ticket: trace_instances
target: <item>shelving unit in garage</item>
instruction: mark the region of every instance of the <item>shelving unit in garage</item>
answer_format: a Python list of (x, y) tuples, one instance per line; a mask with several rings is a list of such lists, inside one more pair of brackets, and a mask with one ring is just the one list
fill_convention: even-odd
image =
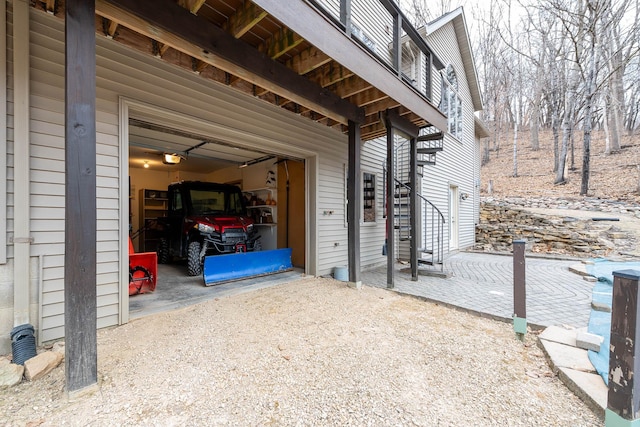
[(248, 215), (253, 218), (255, 225), (258, 229), (261, 236), (262, 246), (263, 250), (277, 249), (277, 207), (276, 200), (277, 188), (265, 187), (248, 190), (244, 190), (245, 196), (247, 200), (247, 207)]
[(139, 226), (141, 231), (139, 238), (139, 252), (151, 252), (156, 251), (157, 247), (158, 241), (162, 235), (162, 231), (158, 228), (157, 219), (166, 216), (168, 207), (167, 190), (140, 189)]

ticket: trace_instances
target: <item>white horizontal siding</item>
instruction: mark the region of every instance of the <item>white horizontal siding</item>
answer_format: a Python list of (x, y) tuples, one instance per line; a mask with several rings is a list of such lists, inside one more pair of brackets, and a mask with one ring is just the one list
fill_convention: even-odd
[(385, 257), (382, 256), (382, 246), (384, 245), (386, 221), (384, 217), (384, 181), (383, 164), (386, 158), (386, 140), (380, 144), (380, 140), (372, 140), (364, 143), (361, 152), (361, 168), (363, 172), (371, 173), (375, 174), (376, 195), (375, 204), (375, 223), (361, 223), (361, 231), (360, 229), (361, 241), (360, 247), (361, 255), (361, 266), (364, 268), (384, 263)]
[[(436, 55), (446, 64), (451, 63), (456, 71), (459, 83), (459, 92), (463, 105), (463, 134), (461, 142), (445, 133), (444, 150), (436, 155), (436, 166), (428, 166), (424, 167), (423, 194), (439, 208), (448, 220), (449, 210), (449, 202), (448, 197), (449, 185), (457, 185), (460, 193), (475, 194), (475, 174), (477, 157), (474, 133), (474, 116), (472, 100), (468, 84), (466, 80), (462, 59), (458, 47), (453, 24), (449, 23), (433, 33), (428, 35), (426, 39)], [(473, 196), (459, 203), (459, 248), (471, 247), (475, 241), (475, 210)], [(441, 88), (440, 74), (434, 72), (433, 89), (435, 105), (439, 105)], [(445, 242), (449, 241), (448, 224), (445, 228)]]
[(317, 0), (317, 3), (327, 11), (331, 15), (337, 20), (339, 21), (340, 19), (340, 0)]

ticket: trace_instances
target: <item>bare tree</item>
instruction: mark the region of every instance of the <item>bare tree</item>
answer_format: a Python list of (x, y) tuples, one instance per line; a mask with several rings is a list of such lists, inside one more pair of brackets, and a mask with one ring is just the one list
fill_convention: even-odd
[[(625, 94), (624, 81), (626, 68), (629, 63), (638, 54), (638, 37), (640, 37), (640, 27), (637, 22), (640, 17), (640, 8), (638, 0), (621, 0), (608, 3), (602, 6), (600, 19), (602, 23), (601, 37), (603, 41), (603, 47), (602, 52), (608, 69), (607, 86), (608, 90), (605, 95), (606, 136), (605, 143), (605, 154), (618, 153), (622, 147), (620, 142), (625, 122)], [(635, 10), (635, 16), (629, 25), (624, 25), (623, 20), (633, 6)]]

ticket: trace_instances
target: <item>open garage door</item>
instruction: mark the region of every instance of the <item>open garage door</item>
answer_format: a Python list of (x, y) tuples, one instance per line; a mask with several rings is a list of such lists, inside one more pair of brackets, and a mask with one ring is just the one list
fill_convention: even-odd
[[(291, 248), (295, 271), (280, 277), (253, 279), (208, 288), (204, 286), (202, 276), (189, 277), (187, 262), (174, 256), (167, 265), (158, 264), (156, 289), (153, 293), (132, 296), (129, 301), (130, 317), (138, 317), (165, 309), (170, 309), (212, 297), (219, 293), (242, 287), (259, 287), (300, 276), (305, 271), (306, 233), (306, 205), (305, 160), (265, 150), (217, 140), (215, 135), (206, 135), (183, 128), (179, 129), (153, 120), (132, 116), (128, 123), (129, 144), (128, 148), (129, 166), (129, 228), (134, 250), (139, 253), (156, 252), (165, 234), (162, 218), (166, 216), (169, 203), (168, 185), (182, 181), (211, 182), (236, 185), (242, 190), (248, 216), (252, 218), (260, 236), (261, 248), (265, 250)], [(160, 262), (168, 261), (161, 255)]]

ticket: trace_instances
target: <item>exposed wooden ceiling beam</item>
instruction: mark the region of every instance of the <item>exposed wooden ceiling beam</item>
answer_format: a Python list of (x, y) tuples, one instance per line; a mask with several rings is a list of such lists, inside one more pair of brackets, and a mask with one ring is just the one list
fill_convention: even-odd
[(446, 129), (446, 116), (427, 100), (415, 93), (414, 89), (392, 74), (384, 64), (373, 60), (367, 50), (363, 49), (351, 40), (347, 33), (340, 31), (335, 31), (335, 24), (324, 17), (308, 4), (308, 0), (251, 0), (269, 12), (270, 17), (287, 24), (289, 28), (300, 35), (309, 43), (331, 56), (333, 60), (348, 68), (356, 71), (358, 75), (385, 93), (393, 93), (396, 99), (403, 105), (419, 114), (431, 122), (439, 129)]
[(106, 37), (112, 39), (115, 37), (116, 31), (118, 27), (118, 23), (107, 19), (103, 19), (103, 30), (104, 32)]
[(190, 13), (171, 0), (96, 0), (96, 11), (99, 15), (115, 21), (151, 38), (239, 77), (253, 84), (260, 86), (342, 123), (351, 120), (358, 123), (364, 119), (364, 111), (328, 90), (323, 88), (291, 70), (284, 65), (256, 51), (253, 47), (235, 38), (220, 28)]
[(380, 122), (377, 123), (367, 126), (361, 127), (361, 139), (365, 141), (374, 139), (386, 135), (386, 129), (384, 125)]
[(357, 76), (354, 75), (338, 82), (332, 85), (330, 89), (337, 94), (343, 98), (346, 98), (368, 90), (372, 88), (372, 85)]
[(170, 47), (170, 46), (166, 44), (162, 44), (159, 50), (159, 56), (162, 57)]
[(199, 10), (204, 4), (206, 0), (179, 0), (178, 4), (182, 7), (190, 11), (191, 13), (196, 14)]
[(56, 10), (56, 0), (46, 0), (46, 9), (48, 13), (55, 14)]
[(276, 59), (293, 49), (304, 41), (301, 37), (292, 31), (285, 27), (280, 29), (262, 44), (258, 47), (258, 51), (266, 53), (271, 59)]
[(331, 62), (307, 74), (307, 78), (325, 88), (336, 83), (355, 75), (356, 74), (334, 62)]
[(369, 116), (373, 114), (376, 114), (387, 109), (391, 109), (399, 107), (401, 104), (393, 99), (388, 97), (387, 97), (379, 101), (371, 104), (370, 104), (365, 107), (365, 116)]
[[(356, 75), (354, 73), (336, 63), (330, 62), (311, 72), (306, 75), (307, 78), (325, 88)], [(306, 109), (301, 110), (306, 112)]]
[[(288, 60), (287, 59), (286, 66), (294, 71), (298, 74), (307, 74), (331, 62), (331, 58), (314, 47), (311, 46)], [(314, 79), (313, 76), (306, 76), (311, 80), (322, 85), (322, 84)], [(263, 96), (264, 92), (258, 94)]]
[(209, 66), (209, 64), (203, 61), (199, 60), (194, 60), (193, 71), (199, 74), (202, 73), (203, 70)]
[(249, 31), (269, 14), (268, 13), (250, 1), (245, 1), (243, 5), (238, 9), (234, 15), (230, 16), (227, 23), (222, 27), (235, 38), (240, 38)]
[(331, 58), (316, 48), (311, 46), (288, 60), (287, 59), (286, 66), (299, 74), (306, 74), (331, 61)]
[(353, 95), (348, 98), (350, 102), (361, 107), (369, 105), (378, 103), (386, 99), (389, 99), (388, 95), (387, 95), (376, 89), (363, 92), (357, 93)]
[[(193, 14), (197, 14), (197, 13), (204, 4), (206, 0), (179, 0), (178, 3), (180, 6), (188, 10)], [(196, 65), (193, 70), (199, 74), (207, 67), (207, 63), (202, 61), (198, 61)], [(170, 46), (166, 45), (162, 45), (159, 51), (160, 58), (163, 56)]]

